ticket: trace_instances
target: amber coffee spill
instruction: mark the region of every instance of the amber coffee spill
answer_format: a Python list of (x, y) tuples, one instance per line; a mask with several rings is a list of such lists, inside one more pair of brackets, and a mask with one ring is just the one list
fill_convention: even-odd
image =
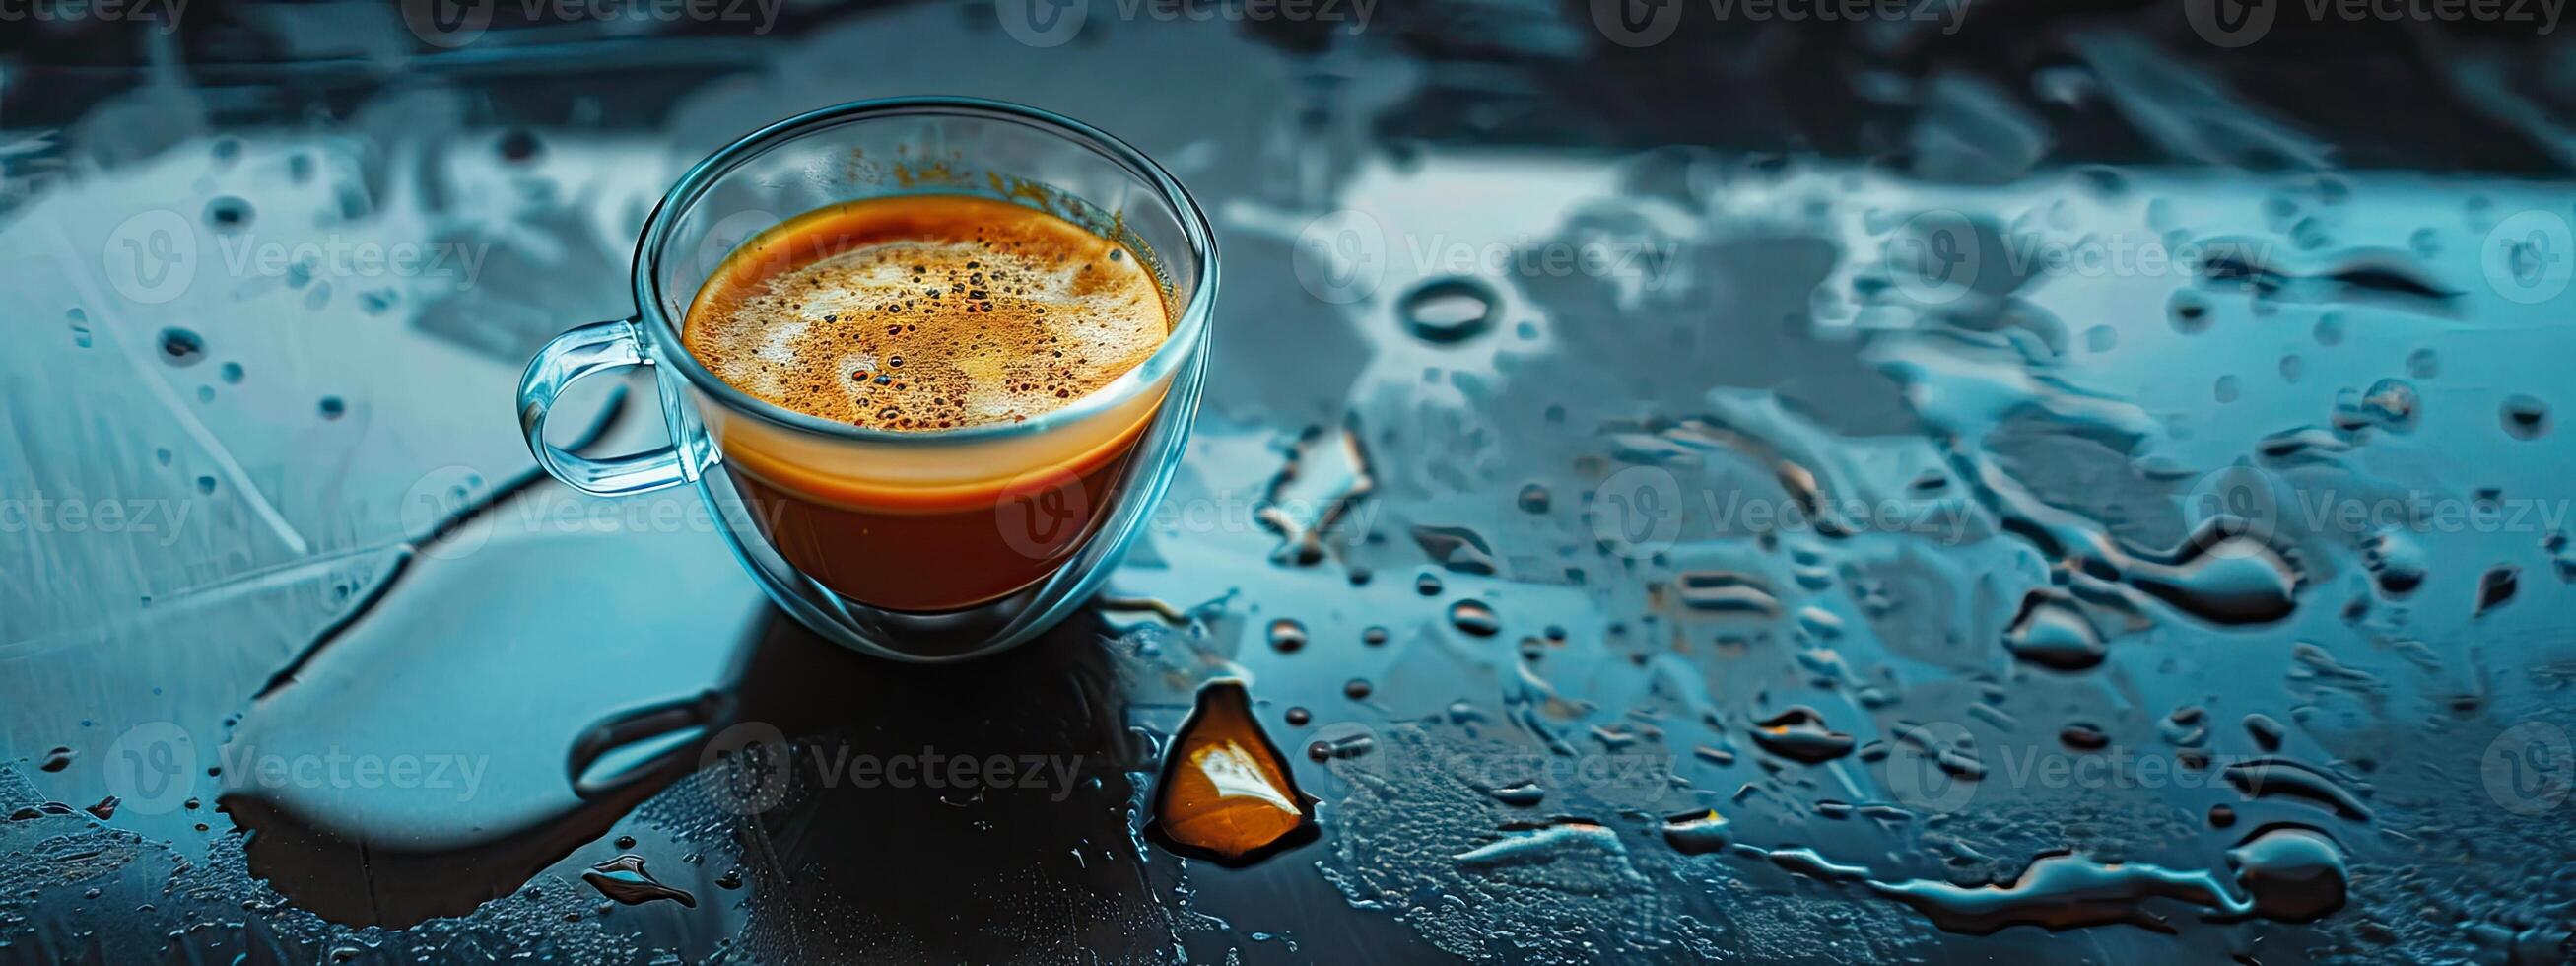
[(1255, 720), (1244, 685), (1235, 680), (1216, 680), (1201, 688), (1193, 711), (1169, 743), (1154, 794), (1150, 834), (1174, 850), (1231, 865), (1246, 864), (1315, 836), (1313, 799), (1297, 789), (1289, 763)]

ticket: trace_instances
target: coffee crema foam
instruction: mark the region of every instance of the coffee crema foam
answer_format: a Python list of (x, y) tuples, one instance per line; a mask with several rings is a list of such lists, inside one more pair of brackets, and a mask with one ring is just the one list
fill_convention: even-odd
[(743, 244), (701, 289), (683, 333), (689, 351), (727, 382), (767, 402), (819, 417), (877, 429), (924, 431), (1023, 421), (1069, 404), (1108, 384), (1152, 355), (1168, 335), (1169, 317), (1156, 276), (1125, 248), (1056, 216), (1007, 202), (944, 194), (855, 201), (794, 218)]

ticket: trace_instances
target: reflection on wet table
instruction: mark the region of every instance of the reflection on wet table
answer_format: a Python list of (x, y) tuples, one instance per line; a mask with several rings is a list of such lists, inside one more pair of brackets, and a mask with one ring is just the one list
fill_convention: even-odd
[[(1149, 19), (1097, 23), (1057, 48), (1012, 43), (983, 7), (848, 13), (753, 44), (696, 40), (676, 82), (514, 114), (466, 70), (377, 80), (313, 119), (251, 124), (224, 81), (166, 81), (103, 97), (10, 195), (0, 245), (13, 347), (1, 356), (1, 519), (0, 947), (12, 961), (481, 959), (530, 952), (578, 961), (1417, 960), (2560, 960), (2567, 941), (2571, 549), (2561, 361), (2571, 356), (2564, 180), (2329, 169), (2334, 148), (2141, 38), (2075, 32), (2026, 94), (1957, 73), (1906, 79), (1908, 161), (1650, 145), (1704, 134), (1528, 137), (1509, 79), (1383, 44), (1305, 41)], [(685, 492), (592, 501), (535, 476), (509, 411), (519, 361), (553, 331), (627, 313), (633, 233), (678, 170), (756, 121), (843, 99), (929, 91), (1004, 96), (1090, 120), (1165, 160), (1217, 219), (1227, 271), (1201, 428), (1150, 533), (1091, 607), (1035, 644), (961, 667), (903, 667), (840, 651), (769, 608)], [(607, 452), (658, 440), (650, 392), (593, 394), (579, 441)], [(1584, 48), (1593, 26), (1552, 10), (1494, 41), (1528, 56)], [(651, 46), (557, 67), (575, 90), (621, 85)], [(2118, 164), (2064, 145), (2131, 144)]]

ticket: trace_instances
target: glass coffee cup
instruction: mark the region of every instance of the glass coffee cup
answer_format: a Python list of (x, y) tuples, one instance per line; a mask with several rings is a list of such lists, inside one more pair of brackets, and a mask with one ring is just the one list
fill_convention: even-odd
[[(1091, 127), (1032, 107), (968, 98), (905, 98), (844, 104), (775, 123), (719, 151), (687, 172), (647, 220), (633, 269), (637, 316), (580, 327), (555, 338), (532, 359), (519, 392), (521, 423), (540, 466), (569, 486), (610, 497), (694, 483), (744, 567), (781, 608), (822, 635), (865, 652), (914, 661), (954, 660), (1004, 648), (1042, 631), (1088, 598), (1139, 531), (1176, 467), (1196, 411), (1217, 284), (1217, 255), (1206, 217), (1169, 173), (1130, 146)], [(1166, 338), (1144, 361), (1097, 389), (1028, 419), (929, 431), (887, 430), (828, 420), (759, 400), (728, 383), (688, 350), (681, 334), (693, 297), (740, 244), (800, 214), (858, 200), (912, 194), (968, 195), (1036, 208), (1119, 245), (1155, 275), (1171, 324)], [(612, 459), (573, 454), (543, 440), (546, 412), (564, 387), (584, 376), (635, 366), (652, 367), (670, 445)]]

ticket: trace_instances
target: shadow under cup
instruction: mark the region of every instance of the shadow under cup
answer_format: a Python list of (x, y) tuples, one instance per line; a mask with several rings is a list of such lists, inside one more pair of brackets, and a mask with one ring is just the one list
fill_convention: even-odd
[[(953, 660), (1006, 647), (1040, 632), (1085, 600), (1132, 540), (1170, 479), (1195, 412), (1216, 285), (1216, 250), (1203, 214), (1166, 172), (1132, 148), (1092, 128), (1033, 108), (973, 99), (915, 98), (841, 105), (776, 124), (712, 156), (684, 177), (650, 218), (637, 258), (638, 319), (574, 329), (540, 352), (521, 388), (522, 421), (541, 464), (565, 482), (595, 494), (627, 493), (694, 482), (738, 556), (774, 602), (823, 635), (860, 650), (911, 660)], [(1122, 245), (1156, 274), (1173, 324), (1164, 344), (1145, 361), (1098, 390), (1030, 420), (924, 433), (856, 427), (767, 404), (727, 384), (689, 354), (679, 330), (700, 287), (743, 241), (802, 213), (853, 200), (908, 194), (974, 195), (1044, 210)], [(673, 447), (604, 461), (569, 453), (542, 441), (542, 417), (556, 390), (582, 375), (627, 365), (652, 365)]]

